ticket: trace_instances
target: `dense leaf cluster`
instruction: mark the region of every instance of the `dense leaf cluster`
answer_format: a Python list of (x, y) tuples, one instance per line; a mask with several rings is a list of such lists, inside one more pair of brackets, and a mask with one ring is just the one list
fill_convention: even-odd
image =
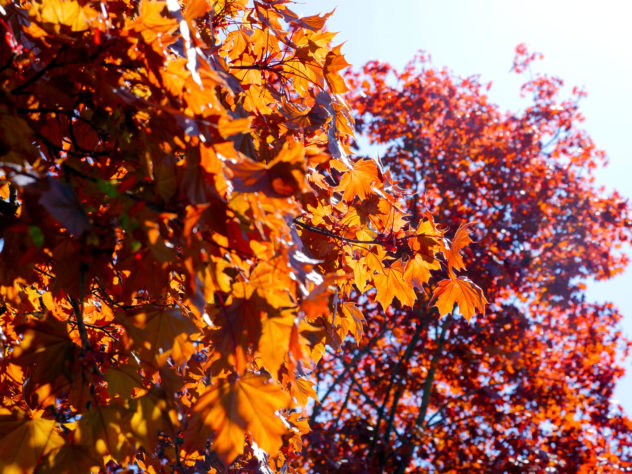
[(302, 467), (303, 435), (309, 431), (304, 406), (314, 397), (312, 371), (328, 347), (337, 349), (349, 333), (360, 344), (365, 320), (353, 300), (357, 288), (372, 289), (384, 310), (394, 302), (411, 307), (433, 271), (444, 279), (436, 292), (437, 307), (449, 313), (457, 302), (465, 315), (484, 310), (485, 299), (479, 287), (454, 273), (464, 269), (460, 253), (467, 241), (450, 246), (430, 215), (411, 217), (403, 207), (402, 192), (373, 160), (352, 161), (348, 156), (353, 128), (351, 113), (341, 94), (348, 89), (339, 72), (348, 65), (323, 25), (329, 14), (299, 18), (284, 0), (253, 1), (159, 0), (126, 1), (38, 0), (3, 2), (0, 12), (3, 38), (0, 44), (0, 238), (0, 322), (3, 352), (0, 362), (0, 466), (3, 472), (82, 472), (132, 468), (149, 472)]
[[(1, 0), (0, 7), (0, 191), (0, 469), (4, 472), (299, 472), (440, 470), (536, 471), (548, 467), (570, 472), (622, 467), (629, 458), (630, 422), (609, 405), (613, 383), (621, 373), (616, 350), (626, 343), (614, 329), (619, 316), (611, 306), (585, 303), (580, 279), (610, 277), (627, 263), (616, 248), (629, 237), (628, 203), (593, 189), (590, 173), (602, 157), (586, 134), (577, 129), (577, 101), (558, 102), (556, 79), (536, 78), (524, 87), (534, 98), (533, 106), (518, 116), (504, 114), (488, 103), (478, 84), (413, 64), (401, 74), (374, 62), (346, 82), (340, 72), (348, 65), (324, 24), (331, 13), (300, 18), (287, 0)], [(350, 157), (356, 127), (389, 148), (383, 159)], [(515, 68), (525, 68), (526, 52)]]

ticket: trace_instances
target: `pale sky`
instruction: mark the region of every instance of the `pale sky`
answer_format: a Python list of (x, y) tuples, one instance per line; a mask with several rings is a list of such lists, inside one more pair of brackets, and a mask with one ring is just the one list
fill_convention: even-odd
[[(434, 66), (446, 66), (460, 76), (480, 75), (482, 82), (493, 81), (489, 96), (504, 109), (515, 110), (520, 109), (519, 88), (522, 79), (510, 72), (515, 46), (525, 42), (530, 50), (544, 53), (544, 59), (533, 66), (533, 70), (561, 77), (569, 88), (581, 85), (589, 94), (580, 107), (586, 119), (583, 125), (598, 146), (606, 151), (610, 160), (608, 168), (598, 173), (598, 183), (619, 190), (622, 195), (632, 199), (632, 153), (630, 143), (632, 118), (632, 1), (541, 0), (518, 1), (514, 0), (299, 0), (295, 10), (304, 15), (336, 10), (328, 22), (329, 31), (339, 31), (338, 42), (345, 42), (343, 50), (348, 62), (357, 67), (371, 59), (380, 59), (400, 68), (421, 48), (431, 54)], [(619, 307), (624, 316), (624, 333), (632, 337), (632, 268), (611, 281), (589, 285), (589, 298), (598, 301), (611, 301)], [(622, 402), (628, 414), (632, 416), (632, 361), (625, 363), (628, 374), (616, 389), (615, 398)]]

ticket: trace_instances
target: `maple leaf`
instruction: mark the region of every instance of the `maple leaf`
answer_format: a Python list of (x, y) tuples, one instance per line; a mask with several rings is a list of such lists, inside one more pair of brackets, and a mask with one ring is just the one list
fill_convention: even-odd
[(261, 163), (244, 157), (238, 162), (229, 164), (233, 177), (232, 182), (236, 192), (261, 192), (272, 197), (287, 197), (295, 194), (304, 188), (304, 166), (303, 162), (305, 150), (299, 142), (286, 142), (276, 157), (268, 163)]
[(429, 219), (425, 219), (420, 222), (413, 237), (408, 240), (412, 250), (416, 253), (420, 253), (422, 256), (430, 261), (434, 260), (436, 252), (444, 246), (441, 232), (437, 229), (433, 221)]
[(133, 315), (130, 321), (125, 320), (129, 334), (137, 346), (143, 349), (144, 353), (154, 353), (161, 364), (165, 363), (167, 355), (171, 355), (174, 350), (178, 351), (176, 358), (181, 362), (192, 354), (188, 337), (199, 331), (195, 324), (179, 310), (165, 310), (148, 308), (147, 311), (140, 311)]
[(42, 3), (40, 8), (35, 9), (37, 20), (43, 23), (43, 26), (51, 25), (56, 33), (60, 33), (60, 27), (67, 27), (73, 32), (80, 32), (89, 29), (88, 16), (94, 16), (95, 12), (89, 7), (82, 7), (77, 1), (71, 0), (50, 0)]
[(303, 300), (300, 306), (300, 310), (308, 321), (312, 322), (322, 316), (327, 316), (330, 312), (329, 305), (331, 297), (330, 281), (326, 281), (312, 289), (312, 290)]
[(340, 50), (342, 46), (337, 46), (328, 53), (325, 60), (325, 68), (324, 66), (326, 80), (332, 91), (337, 94), (341, 94), (347, 91), (347, 87), (342, 77), (337, 73), (341, 70), (351, 65), (346, 62)]
[(37, 416), (30, 418), (20, 411), (12, 413), (2, 408), (0, 412), (0, 470), (4, 473), (15, 474), (32, 472), (43, 457), (50, 452), (61, 447), (65, 442), (56, 430), (56, 421), (43, 418)]
[(283, 363), (290, 346), (291, 333), (294, 327), (294, 315), (288, 311), (284, 314), (272, 317), (268, 316), (262, 322), (261, 335), (258, 346), (258, 352), (261, 357), (263, 365), (273, 377), (274, 379), (278, 379), (278, 373), (279, 369)]
[(366, 321), (362, 313), (353, 302), (345, 302), (340, 305), (341, 317), (341, 325), (346, 333), (343, 336), (350, 332), (353, 336), (357, 344), (359, 344), (362, 338), (363, 332), (363, 326), (366, 322)]
[(246, 133), (250, 130), (250, 124), (252, 120), (250, 117), (246, 118), (235, 119), (231, 119), (224, 117), (218, 122), (218, 130), (224, 138), (230, 137), (237, 134)]
[(79, 235), (91, 228), (90, 222), (72, 188), (68, 184), (63, 183), (56, 179), (49, 178), (49, 190), (43, 193), (40, 202), (58, 222), (68, 229), (72, 234)]
[(54, 474), (62, 472), (69, 474), (84, 474), (88, 472), (93, 472), (101, 467), (103, 463), (91, 451), (88, 447), (76, 444), (65, 443), (60, 449), (53, 453), (53, 459), (48, 458), (36, 468), (38, 473)]
[(133, 413), (129, 421), (130, 427), (136, 439), (140, 441), (148, 450), (154, 450), (158, 442), (158, 435), (161, 433), (173, 436), (175, 430), (173, 429), (179, 424), (175, 410), (169, 406), (163, 392), (162, 394), (158, 389), (153, 389), (141, 397), (135, 399), (129, 403), (129, 408)]
[(363, 260), (351, 260), (347, 263), (352, 267), (354, 276), (354, 282), (356, 286), (361, 293), (365, 292), (367, 288), (370, 275), (367, 267)]
[(189, 22), (202, 16), (208, 13), (213, 6), (213, 5), (205, 0), (191, 0), (186, 2), (185, 6), (184, 15), (185, 19)]
[(58, 394), (69, 388), (73, 377), (72, 365), (81, 349), (69, 338), (66, 328), (66, 324), (52, 318), (47, 321), (37, 322), (27, 326), (20, 346), (16, 347), (12, 355), (12, 362), (29, 372), (28, 386), (33, 388), (40, 399), (40, 403), (50, 401)]
[(361, 200), (365, 199), (368, 195), (373, 193), (372, 184), (378, 180), (378, 170), (376, 164), (372, 159), (356, 161), (352, 167), (345, 171), (336, 190), (343, 191), (343, 201), (350, 202), (354, 200), (356, 196)]
[[(204, 393), (193, 407), (193, 421), (191, 426), (204, 425), (215, 432), (215, 440), (212, 445), (226, 466), (230, 465), (237, 455), (243, 452), (245, 432), (249, 432), (257, 445), (274, 457), (282, 443), (281, 436), (286, 433), (287, 429), (281, 419), (276, 414), (277, 410), (290, 407), (290, 396), (276, 384), (272, 383), (264, 376), (249, 374), (232, 382), (221, 381)], [(186, 434), (185, 445), (197, 442), (191, 439), (198, 437), (200, 433), (191, 428)]]
[(409, 285), (401, 271), (393, 268), (386, 268), (381, 272), (374, 274), (373, 278), (377, 292), (376, 298), (385, 310), (392, 302), (393, 298), (397, 298), (401, 304), (412, 307), (416, 300), (416, 295), (414, 289)]
[(404, 273), (404, 278), (409, 284), (413, 284), (417, 289), (421, 289), (425, 283), (427, 283), (431, 276), (430, 270), (440, 270), (440, 265), (438, 261), (434, 260), (429, 261), (420, 254), (416, 254), (413, 258), (407, 261)]
[(304, 378), (298, 378), (293, 386), (295, 389), (291, 391), (293, 396), (299, 404), (299, 405), (304, 406), (307, 404), (309, 398), (311, 398), (317, 402), (317, 394), (314, 388), (314, 382)]
[[(246, 367), (248, 353), (251, 347), (257, 347), (261, 337), (262, 323), (262, 313), (274, 314), (274, 310), (268, 306), (266, 302), (254, 294), (248, 299), (235, 298), (229, 306), (211, 314), (215, 327), (210, 338), (221, 356), (217, 364), (226, 364), (234, 366), (238, 373), (243, 373)], [(275, 355), (274, 360), (279, 357)]]
[(129, 423), (132, 413), (119, 404), (112, 404), (107, 406), (96, 405), (82, 415), (73, 434), (75, 442), (80, 445), (89, 446), (94, 456), (112, 456), (123, 461), (130, 458), (134, 451), (134, 445), (129, 432)]
[(104, 377), (108, 384), (107, 388), (108, 392), (111, 397), (118, 397), (122, 400), (127, 400), (133, 397), (144, 394), (148, 391), (144, 386), (140, 372), (141, 368), (139, 364), (132, 358), (125, 364), (118, 366), (113, 366), (106, 372)]
[(467, 278), (463, 277), (457, 277), (443, 280), (438, 283), (433, 296), (436, 300), (435, 305), (438, 309), (441, 315), (450, 314), (453, 310), (456, 303), (462, 315), (469, 321), (477, 310), (483, 315), (485, 314), (485, 307), (487, 301), (481, 289)]
[(475, 223), (470, 223), (459, 226), (452, 240), (452, 244), (448, 250), (446, 255), (449, 271), (465, 269), (465, 265), (461, 254), (461, 250), (468, 245), (473, 242), (470, 237), (469, 232), (471, 227), (475, 225)]
[(147, 43), (151, 43), (164, 34), (174, 31), (177, 27), (177, 23), (174, 18), (169, 17), (167, 13), (167, 6), (166, 2), (158, 0), (143, 0), (140, 2), (139, 15), (135, 29), (142, 33), (143, 38)]

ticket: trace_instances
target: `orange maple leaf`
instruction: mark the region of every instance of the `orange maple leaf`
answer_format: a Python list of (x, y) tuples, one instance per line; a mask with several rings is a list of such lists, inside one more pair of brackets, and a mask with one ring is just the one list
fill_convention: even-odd
[(264, 366), (276, 380), (279, 369), (284, 362), (285, 356), (289, 349), (292, 330), (294, 326), (294, 317), (290, 312), (286, 312), (277, 317), (271, 317), (268, 315), (262, 322), (261, 335), (258, 346), (258, 352), (261, 357)]
[(345, 59), (341, 52), (341, 45), (334, 48), (327, 54), (324, 68), (326, 80), (332, 91), (337, 94), (344, 93), (347, 89), (344, 79), (340, 76), (339, 71), (351, 65), (345, 60)]
[(453, 238), (451, 247), (447, 250), (446, 255), (448, 267), (448, 271), (452, 274), (452, 270), (462, 270), (466, 268), (460, 251), (469, 244), (473, 242), (469, 234), (469, 229), (476, 223), (469, 223), (464, 225), (459, 226)]
[(352, 202), (357, 195), (362, 201), (367, 195), (372, 193), (372, 183), (378, 180), (378, 170), (374, 161), (369, 159), (359, 161), (353, 164), (353, 167), (346, 171), (342, 177), (339, 185), (337, 189), (343, 191), (343, 200), (347, 202)]
[(436, 270), (440, 269), (440, 264), (437, 260), (429, 261), (420, 254), (416, 254), (414, 258), (410, 259), (406, 264), (404, 275), (404, 279), (410, 284), (414, 285), (416, 288), (421, 289), (423, 285), (430, 279), (431, 275), (430, 270)]
[(484, 315), (487, 302), (482, 290), (470, 280), (464, 277), (456, 277), (440, 281), (434, 293), (436, 300), (435, 305), (438, 309), (440, 314), (444, 315), (452, 312), (455, 304), (457, 304), (462, 315), (469, 321), (477, 310)]
[(383, 272), (375, 274), (373, 278), (375, 286), (377, 290), (377, 299), (385, 310), (392, 302), (393, 298), (397, 298), (401, 304), (412, 307), (416, 299), (416, 295), (413, 288), (406, 280), (402, 272), (396, 269), (390, 268), (385, 268)]
[(220, 382), (212, 387), (203, 394), (193, 408), (192, 422), (186, 435), (185, 448), (192, 443), (198, 443), (200, 429), (207, 427), (216, 433), (213, 448), (226, 465), (230, 465), (235, 458), (243, 452), (245, 433), (249, 432), (257, 445), (270, 454), (275, 455), (282, 445), (282, 435), (286, 433), (287, 429), (282, 420), (276, 415), (277, 410), (290, 407), (290, 397), (278, 384), (270, 383), (268, 378), (260, 375), (249, 374), (232, 383), (226, 380)]

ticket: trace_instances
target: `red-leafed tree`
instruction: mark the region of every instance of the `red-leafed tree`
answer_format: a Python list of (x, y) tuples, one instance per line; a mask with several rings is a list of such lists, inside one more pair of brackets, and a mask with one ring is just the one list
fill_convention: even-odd
[(440, 282), (434, 294), (440, 312), (450, 312), (457, 301), (463, 312), (484, 311), (485, 299), (479, 287), (455, 272), (463, 270), (461, 252), (468, 239), (466, 221), (452, 245), (429, 214), (408, 214), (402, 189), (371, 159), (353, 160), (347, 157), (354, 123), (342, 95), (347, 87), (339, 72), (348, 65), (323, 25), (330, 14), (298, 17), (287, 0), (108, 0), (1, 0), (0, 5), (0, 415), (0, 472), (186, 472), (304, 470), (303, 437), (309, 430), (303, 406), (314, 397), (313, 370), (327, 348), (338, 349), (348, 333), (362, 344), (364, 317), (353, 300), (357, 285), (371, 289), (381, 308), (413, 306), (430, 275)]
[[(560, 79), (538, 75), (526, 82), (521, 91), (531, 103), (519, 113), (505, 112), (491, 102), (477, 79), (457, 77), (434, 66), (421, 54), (401, 72), (381, 62), (369, 62), (361, 71), (350, 75), (351, 101), (359, 130), (384, 150), (380, 159), (406, 197), (406, 208), (415, 221), (431, 210), (440, 224), (453, 231), (465, 220), (470, 221), (470, 237), (461, 230), (452, 239), (457, 248), (474, 241), (463, 253), (470, 277), (482, 286), (490, 303), (486, 314), (467, 321), (469, 307), (443, 318), (431, 307), (432, 295), (445, 284), (432, 277), (417, 288), (421, 298), (412, 308), (395, 306), (385, 311), (374, 303), (372, 292), (365, 293), (356, 273), (357, 301), (367, 320), (365, 338), (320, 361), (317, 374), (321, 405), (314, 406), (307, 461), (312, 472), (623, 472), (632, 467), (632, 423), (611, 400), (614, 384), (624, 374), (619, 358), (628, 351), (629, 342), (622, 337), (617, 324), (621, 317), (613, 306), (586, 301), (584, 281), (606, 279), (621, 272), (628, 260), (621, 250), (631, 237), (630, 206), (619, 194), (597, 189), (592, 173), (606, 158), (582, 128), (578, 104), (583, 93), (575, 89), (567, 100), (560, 99)], [(519, 46), (513, 69), (519, 74), (538, 56)], [(451, 268), (461, 269), (462, 259), (456, 258)]]

